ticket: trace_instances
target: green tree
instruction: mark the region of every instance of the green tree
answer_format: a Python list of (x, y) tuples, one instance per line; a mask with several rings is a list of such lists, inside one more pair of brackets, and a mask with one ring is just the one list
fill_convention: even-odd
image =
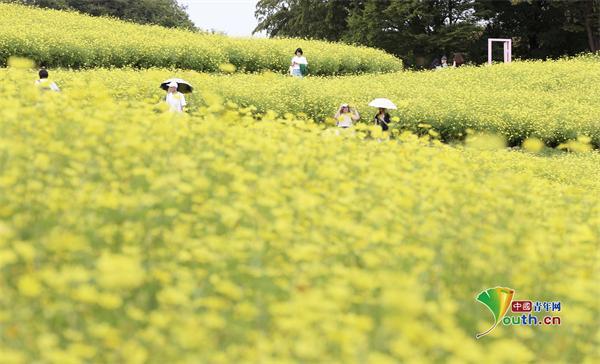
[(184, 28), (192, 30), (196, 29), (193, 23), (189, 18), (184, 7), (178, 4), (176, 0), (14, 0), (11, 2), (17, 2), (40, 7), (65, 10), (74, 10), (96, 16), (110, 16), (142, 24), (155, 24), (167, 27), (173, 27)]
[(301, 37), (339, 41), (347, 28), (348, 7), (352, 0), (326, 0), (322, 1), (308, 0), (290, 0), (286, 1), (276, 0), (260, 0), (257, 4), (255, 15), (259, 22), (253, 33), (264, 31), (270, 36), (278, 36)]
[(466, 53), (468, 61), (483, 62), (487, 59), (487, 37), (513, 38), (514, 54), (521, 58), (538, 58), (557, 57), (579, 53), (587, 50), (596, 51), (600, 50), (600, 0), (260, 0), (257, 5), (256, 14), (259, 24), (255, 31), (266, 31), (269, 36), (305, 37), (361, 44), (381, 48), (402, 58), (407, 65), (422, 67), (435, 57), (456, 52)]
[(600, 51), (600, 0), (580, 0), (571, 2), (564, 1), (560, 2), (556, 1), (553, 2), (555, 6), (559, 6), (563, 8), (565, 13), (565, 20), (562, 29), (566, 31), (571, 31), (579, 33), (584, 29), (587, 39), (589, 50), (593, 52)]
[(429, 1), (413, 0), (291, 0), (287, 1), (275, 0), (260, 0), (257, 6), (256, 14), (259, 24), (255, 31), (266, 31), (269, 36), (305, 37), (361, 44), (381, 48), (402, 58), (406, 64), (422, 66), (433, 57), (454, 51), (466, 51), (476, 39), (481, 30), (476, 24), (476, 20), (470, 16), (473, 0), (433, 0)]
[(513, 38), (514, 53), (521, 58), (539, 58), (556, 57), (575, 54), (588, 50), (594, 51), (598, 49), (598, 4), (599, 0), (578, 0), (568, 1), (546, 0), (477, 0), (474, 5), (475, 16), (483, 21), (486, 25), (485, 32), (476, 47), (485, 47), (484, 42), (489, 37)]
[(466, 52), (472, 43), (476, 41), (481, 33), (481, 29), (472, 16), (472, 0), (434, 0), (430, 1), (410, 0), (368, 0), (362, 6), (355, 6), (351, 11), (348, 22), (348, 30), (344, 38), (349, 41), (382, 48), (402, 58), (406, 63), (422, 67), (433, 58), (453, 52)]

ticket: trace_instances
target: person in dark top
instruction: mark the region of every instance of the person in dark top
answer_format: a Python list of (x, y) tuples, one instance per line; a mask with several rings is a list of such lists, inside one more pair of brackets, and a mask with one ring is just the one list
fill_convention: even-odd
[(447, 58), (445, 55), (443, 57), (442, 55), (441, 61), (441, 65), (439, 65), (443, 68), (447, 68), (448, 67)]
[(379, 112), (375, 115), (374, 120), (375, 124), (380, 125), (383, 131), (387, 131), (389, 129), (389, 125), (391, 121), (390, 119), (390, 115), (389, 114), (385, 108), (379, 108)]
[(462, 66), (465, 62), (464, 58), (461, 53), (455, 53), (453, 59), (453, 67), (458, 67)]

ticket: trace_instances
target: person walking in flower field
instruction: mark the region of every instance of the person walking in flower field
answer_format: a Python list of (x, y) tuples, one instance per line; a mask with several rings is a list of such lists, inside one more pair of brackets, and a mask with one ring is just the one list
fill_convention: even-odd
[(40, 69), (38, 73), (40, 79), (36, 80), (35, 85), (41, 90), (48, 90), (56, 92), (60, 92), (60, 90), (56, 83), (51, 81), (48, 77), (49, 77), (49, 72), (45, 69)]
[(188, 82), (180, 78), (171, 78), (162, 82), (159, 87), (167, 92), (166, 96), (164, 100), (169, 106), (171, 111), (176, 112), (183, 112), (185, 107), (187, 104), (184, 94), (193, 92), (193, 86)]
[(184, 108), (187, 104), (185, 97), (182, 92), (178, 92), (178, 84), (175, 82), (169, 82), (168, 87), (167, 94), (165, 99), (166, 103), (170, 106), (170, 110), (176, 112), (183, 112)]
[(307, 69), (308, 63), (306, 57), (303, 56), (303, 52), (301, 48), (297, 48), (295, 52), (295, 56), (291, 60), (290, 72), (292, 76), (298, 77), (300, 78), (304, 77), (307, 73)]
[(389, 125), (391, 121), (390, 115), (385, 108), (379, 108), (379, 112), (375, 115), (374, 119), (374, 123), (382, 128), (382, 131), (386, 131), (389, 129)]
[(355, 108), (351, 108), (348, 104), (342, 104), (333, 118), (336, 120), (336, 126), (343, 128), (348, 128), (352, 126), (354, 121), (357, 121), (361, 118), (358, 112)]
[(388, 99), (384, 98), (376, 98), (369, 103), (368, 105), (379, 109), (373, 120), (375, 124), (381, 127), (383, 132), (389, 130), (389, 125), (391, 122), (391, 118), (389, 112), (387, 111), (391, 109), (396, 111), (397, 107), (393, 102)]

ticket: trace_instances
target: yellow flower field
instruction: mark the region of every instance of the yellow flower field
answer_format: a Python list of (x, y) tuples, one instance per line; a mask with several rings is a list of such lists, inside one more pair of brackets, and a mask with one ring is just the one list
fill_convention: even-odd
[[(256, 121), (250, 108), (239, 108), (209, 93), (190, 114), (174, 115), (157, 103), (158, 90), (151, 89), (168, 71), (123, 71), (55, 72), (63, 93), (41, 93), (32, 86), (31, 71), (3, 68), (0, 86), (0, 363), (442, 363), (595, 363), (599, 355), (600, 157), (598, 151), (544, 155), (495, 147), (484, 137), (454, 147), (406, 132), (391, 140), (372, 126), (362, 125), (346, 133), (310, 121), (304, 115), (266, 113)], [(481, 290), (499, 285), (515, 288), (518, 297), (562, 301), (561, 327), (498, 327), (489, 335), (477, 341), (474, 335), (489, 327), (492, 315), (474, 299)], [(183, 72), (204, 92), (219, 82), (214, 90), (241, 102), (230, 84), (250, 80), (285, 87), (293, 81), (269, 75), (216, 77)], [(356, 79), (304, 80), (300, 88), (339, 83), (356, 85), (356, 102), (363, 101)], [(442, 74), (396, 76), (414, 85), (459, 77)], [(407, 101), (398, 115), (403, 119), (423, 106)], [(485, 70), (459, 70), (471, 82)], [(583, 96), (574, 101), (590, 108), (595, 96)], [(489, 77), (503, 77), (505, 68), (493, 68)], [(526, 64), (515, 67), (526, 74), (536, 65)], [(273, 95), (266, 93), (264, 108), (271, 108)], [(118, 81), (128, 81), (137, 87), (135, 93)], [(456, 114), (469, 112), (458, 104)], [(576, 120), (564, 109), (565, 120)], [(593, 120), (593, 111), (580, 117)], [(566, 67), (561, 62), (547, 67)]]
[(72, 12), (47, 10), (11, 4), (0, 4), (0, 24), (7, 25), (0, 28), (0, 65), (5, 65), (9, 56), (21, 56), (30, 58), (49, 67), (57, 66), (78, 68), (131, 66), (140, 68), (153, 67), (175, 67), (212, 72), (218, 71), (222, 63), (233, 63), (238, 69), (248, 72), (267, 70), (286, 73), (295, 49), (302, 46), (309, 61), (310, 73), (316, 75), (398, 71), (402, 69), (402, 61), (383, 51), (361, 46), (351, 46), (330, 42), (293, 39), (247, 39), (195, 33), (188, 31), (164, 28), (159, 26), (140, 25), (112, 19), (87, 16)]
[[(300, 80), (271, 73), (255, 74), (211, 75), (188, 71), (174, 71), (155, 69), (141, 71), (96, 69), (76, 72), (50, 69), (51, 75), (65, 90), (98, 85), (108, 88), (110, 93), (125, 102), (143, 100), (156, 103), (165, 93), (157, 87), (163, 80), (176, 75), (191, 82), (197, 89), (189, 106), (193, 109), (207, 102), (202, 97), (213, 93), (245, 107), (254, 106), (258, 112), (273, 110), (279, 113), (303, 113), (320, 122), (332, 117), (341, 103), (348, 102), (357, 107), (365, 122), (370, 121), (375, 111), (365, 105), (374, 97), (389, 97), (400, 109), (391, 113), (400, 119), (393, 128), (421, 133), (425, 131), (420, 125), (430, 125), (447, 141), (463, 139), (469, 129), (502, 135), (512, 145), (519, 145), (527, 138), (536, 137), (552, 147), (581, 136), (590, 138), (593, 145), (600, 147), (600, 60), (593, 58), (580, 57), (575, 59), (544, 62), (518, 62), (508, 65), (496, 65), (492, 67), (473, 67), (432, 72), (405, 72), (382, 75), (369, 75), (338, 77), (311, 77)], [(27, 77), (33, 80), (36, 76), (32, 71)]]

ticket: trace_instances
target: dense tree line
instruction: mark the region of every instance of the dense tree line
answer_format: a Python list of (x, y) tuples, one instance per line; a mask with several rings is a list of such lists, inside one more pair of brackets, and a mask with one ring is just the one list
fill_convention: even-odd
[(282, 36), (303, 37), (349, 42), (382, 48), (402, 58), (407, 64), (419, 67), (428, 65), (434, 58), (454, 52), (464, 53), (468, 60), (476, 63), (483, 62), (487, 56), (487, 37), (513, 38), (514, 55), (524, 59), (556, 57), (600, 50), (600, 0), (279, 0), (259, 0), (255, 14), (260, 23), (254, 31), (264, 31), (270, 36)]
[(185, 8), (178, 4), (177, 0), (3, 0), (6, 2), (13, 2), (53, 9), (68, 10), (75, 10), (84, 13), (96, 16), (110, 16), (125, 20), (143, 24), (155, 24), (167, 27), (171, 27), (184, 28), (192, 30), (196, 29), (193, 23), (189, 18)]

